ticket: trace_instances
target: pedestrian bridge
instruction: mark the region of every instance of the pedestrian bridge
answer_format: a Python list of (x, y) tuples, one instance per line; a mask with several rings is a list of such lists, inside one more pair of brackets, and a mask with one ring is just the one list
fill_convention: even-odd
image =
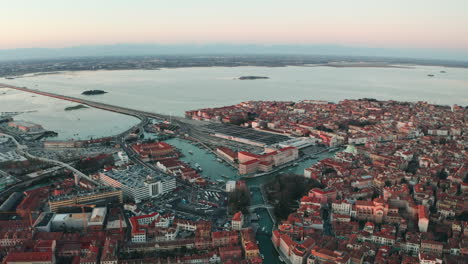
[(262, 208), (269, 209), (273, 209), (274, 207), (274, 206), (267, 204), (256, 204), (258, 205), (253, 205), (248, 207), (248, 210), (251, 212), (257, 209)]

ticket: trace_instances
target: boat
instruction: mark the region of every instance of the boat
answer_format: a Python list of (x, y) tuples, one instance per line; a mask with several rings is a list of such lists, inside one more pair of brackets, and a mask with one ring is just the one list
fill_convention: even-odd
[(441, 71), (439, 72), (441, 73), (445, 73), (447, 72), (443, 70)]
[(311, 159), (315, 159), (319, 158), (315, 155), (310, 156)]
[(329, 152), (333, 152), (337, 150), (337, 148), (331, 148), (327, 151)]
[(434, 74), (429, 74), (426, 76), (433, 77), (434, 77)]
[(281, 262), (284, 262), (284, 259), (280, 256), (278, 257)]
[(217, 158), (218, 163), (219, 162), (223, 162), (223, 160), (219, 158)]
[(294, 164), (293, 162), (293, 166), (297, 166), (298, 164), (296, 161)]
[(229, 177), (225, 175), (222, 175), (223, 178), (229, 179)]
[[(264, 255), (262, 254), (260, 254), (261, 258), (264, 259)], [(258, 241), (257, 242), (258, 244)]]
[(193, 155), (193, 151), (189, 150), (188, 153), (192, 155)]

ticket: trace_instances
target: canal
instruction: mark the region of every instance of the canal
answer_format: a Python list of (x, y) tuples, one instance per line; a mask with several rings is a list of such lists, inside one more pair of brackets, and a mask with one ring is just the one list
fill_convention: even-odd
[(202, 169), (201, 176), (208, 180), (214, 181), (219, 180), (227, 181), (228, 180), (236, 180), (240, 178), (237, 172), (237, 170), (223, 161), (222, 162), (218, 161), (216, 155), (205, 149), (195, 144), (190, 141), (179, 138), (174, 138), (165, 140), (165, 142), (177, 148), (183, 155), (183, 157), (179, 159), (189, 164), (195, 169), (195, 164), (199, 164)]
[[(239, 180), (240, 178), (236, 170), (224, 162), (219, 162), (214, 154), (188, 140), (177, 138), (173, 138), (164, 141), (177, 148), (185, 156), (180, 159), (193, 165), (197, 163), (202, 167), (203, 171), (201, 175), (209, 180)], [(334, 156), (334, 153), (325, 152), (317, 155), (317, 159), (308, 159), (298, 162), (296, 166), (285, 168), (273, 174), (254, 178), (247, 178), (245, 179), (251, 193), (251, 205), (264, 204), (265, 202), (263, 198), (261, 190), (262, 186), (274, 179), (276, 175), (283, 174), (296, 174), (303, 175), (304, 169), (309, 167), (316, 163), (320, 160)], [(256, 238), (259, 243), (260, 252), (264, 255), (264, 263), (273, 264), (280, 264), (277, 253), (271, 241), (272, 230), (274, 230), (274, 224), (267, 209), (263, 208), (255, 209), (255, 212), (259, 217)]]

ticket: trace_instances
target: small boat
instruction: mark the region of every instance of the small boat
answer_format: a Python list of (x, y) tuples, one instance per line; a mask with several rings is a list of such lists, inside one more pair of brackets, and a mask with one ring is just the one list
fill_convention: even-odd
[(264, 259), (264, 255), (262, 254), (260, 254), (261, 258)]
[(426, 76), (433, 77), (434, 77), (434, 74), (429, 74)]
[(193, 151), (189, 150), (188, 153), (192, 155), (193, 155)]
[(441, 71), (439, 72), (441, 73), (445, 73), (447, 72), (443, 70)]
[(298, 164), (296, 161), (294, 164), (293, 162), (293, 166), (297, 166)]
[(280, 256), (278, 257), (281, 262), (284, 262), (283, 258)]
[(223, 178), (229, 179), (229, 177), (225, 175), (222, 175)]

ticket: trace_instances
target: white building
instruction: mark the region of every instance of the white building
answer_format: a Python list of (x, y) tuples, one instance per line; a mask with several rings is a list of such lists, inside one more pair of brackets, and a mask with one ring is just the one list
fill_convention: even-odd
[(115, 169), (99, 173), (100, 180), (105, 184), (113, 187), (122, 189), (125, 195), (133, 199), (137, 203), (150, 198), (156, 197), (171, 191), (176, 188), (176, 183), (175, 178), (167, 175), (158, 174), (143, 167), (136, 165), (123, 170)]
[(114, 155), (115, 163), (116, 166), (121, 166), (129, 163), (129, 159), (127, 154), (123, 151), (119, 151)]
[(52, 229), (53, 231), (57, 231), (69, 229), (80, 229), (78, 230), (84, 229), (85, 225), (88, 223), (91, 216), (91, 213), (84, 213), (86, 214), (78, 213), (68, 213), (64, 214), (57, 214), (53, 217), (52, 222)]
[(236, 181), (229, 180), (231, 181), (227, 181), (226, 186), (226, 192), (231, 192), (235, 191), (236, 187)]
[(91, 211), (91, 216), (88, 223), (88, 227), (93, 228), (101, 228), (103, 227), (105, 218), (107, 214), (107, 208), (105, 207), (101, 207), (97, 208), (94, 208), (92, 212)]
[(234, 230), (241, 230), (243, 226), (244, 222), (244, 217), (242, 213), (242, 212), (238, 211), (240, 212), (235, 213), (232, 219), (232, 223), (231, 223), (233, 231)]
[(338, 201), (334, 201), (332, 204), (332, 212), (337, 214), (350, 215), (351, 215), (351, 211), (352, 205), (345, 200), (342, 200)]

